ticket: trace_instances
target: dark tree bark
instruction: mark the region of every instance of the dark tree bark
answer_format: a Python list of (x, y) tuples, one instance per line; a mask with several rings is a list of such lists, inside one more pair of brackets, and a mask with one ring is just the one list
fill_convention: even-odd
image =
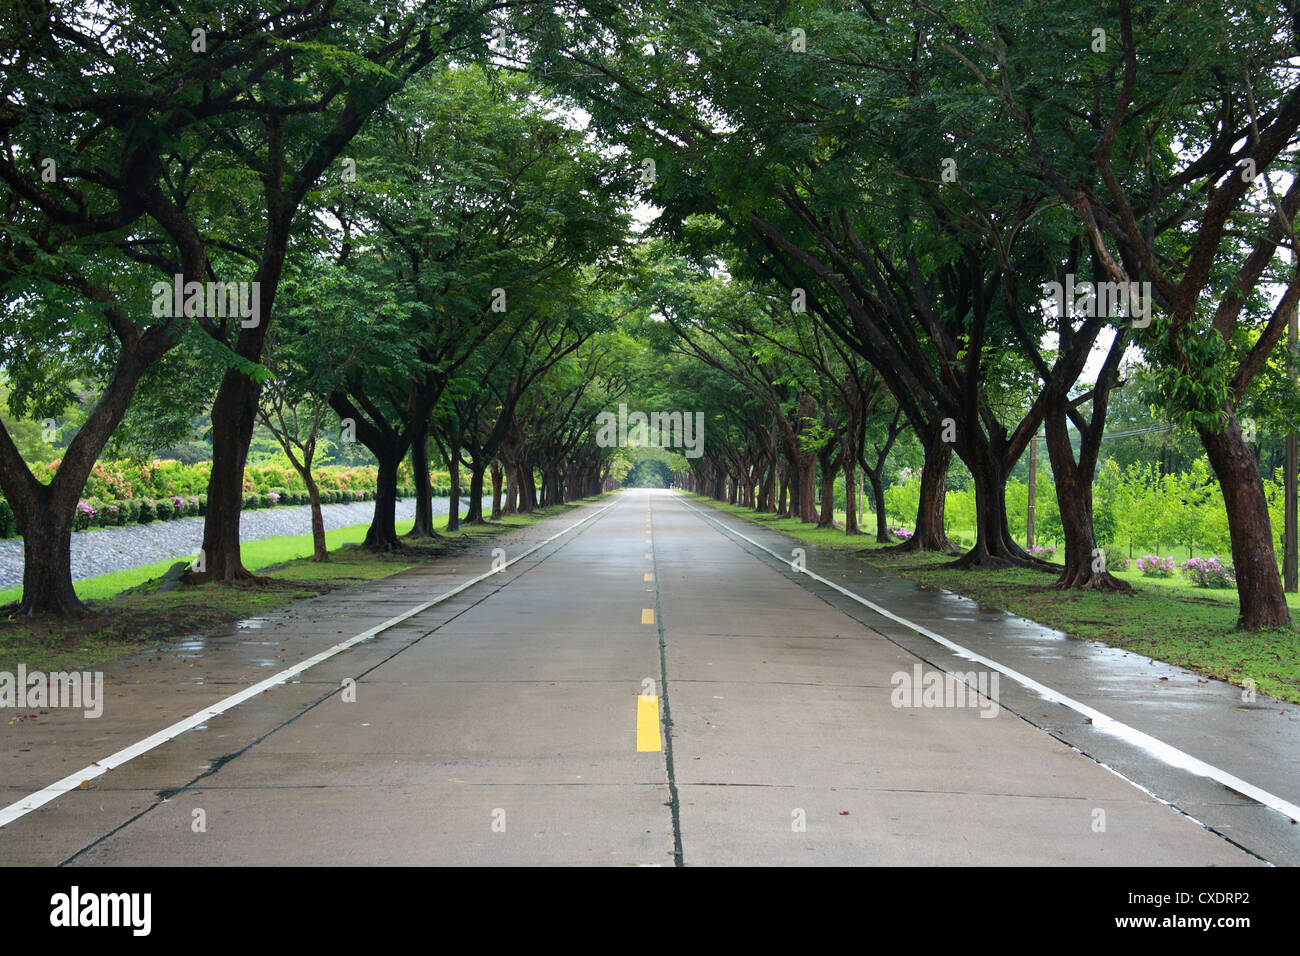
[(845, 531), (846, 535), (855, 535), (860, 533), (858, 512), (856, 454), (853, 448), (847, 448), (843, 455), (843, 471), (846, 493), (846, 508)]
[(240, 519), (243, 501), (243, 477), (256, 414), (258, 390), (255, 382), (232, 368), (227, 371), (211, 410), (213, 455), (207, 494), (203, 543), (205, 569), (199, 577), (224, 582), (230, 582), (252, 576), (243, 566), (240, 554)]
[(1288, 625), (1291, 620), (1275, 556), (1268, 508), (1259, 472), (1249, 447), (1244, 439), (1233, 409), (1229, 408), (1225, 414), (1225, 424), (1221, 431), (1197, 429), (1220, 486), (1228, 514), (1233, 564), (1238, 584), (1239, 610), (1238, 626), (1250, 631)]
[(502, 518), (502, 495), (503, 471), (499, 462), (494, 460), (491, 466), (492, 500), (492, 506), (491, 517), (493, 521)]
[(390, 448), (379, 451), (372, 449), (378, 460), (375, 506), (371, 524), (363, 542), (364, 547), (373, 551), (392, 551), (401, 549), (402, 545), (395, 530), (395, 508), (397, 497), (397, 475), (401, 457), (400, 453)]
[(485, 465), (477, 462), (471, 467), (471, 478), (468, 507), (464, 523), (469, 524), (483, 523), (483, 515), (482, 502), (483, 498)]
[(509, 515), (519, 512), (519, 484), (518, 477), (519, 467), (514, 463), (508, 460), (505, 465), (505, 480), (506, 484), (504, 513)]
[[(884, 492), (884, 482), (880, 471), (872, 471), (868, 478), (872, 491), (873, 506), (876, 514), (876, 535), (878, 543), (890, 543), (892, 539), (889, 533)], [(940, 517), (942, 520), (942, 509)]]
[(446, 530), (450, 532), (458, 530), (460, 525), (460, 470), (459, 451), (453, 447), (449, 447), (447, 451), (447, 457), (450, 479), (448, 518)]
[(756, 511), (763, 513), (775, 511), (774, 500), (776, 469), (774, 459), (765, 456), (763, 467), (763, 472), (758, 486), (756, 507)]
[(821, 506), (817, 521), (817, 528), (832, 528), (834, 523), (833, 515), (834, 509), (834, 485), (836, 473), (838, 469), (838, 460), (823, 454), (821, 462)]
[(309, 495), (313, 541), (313, 553), (312, 562), (323, 562), (328, 560), (328, 556), (319, 489), (309, 470), (302, 474)]
[(413, 438), (410, 451), (416, 508), (413, 526), (406, 536), (415, 539), (429, 539), (438, 537), (433, 525), (432, 499), (428, 449), (428, 430), (426, 426), (418, 431)]
[(963, 460), (971, 471), (976, 501), (976, 524), (974, 544), (963, 556), (948, 566), (955, 569), (976, 568), (1001, 568), (1015, 566), (1029, 566), (1047, 570), (1056, 570), (1049, 563), (1033, 558), (1015, 541), (1010, 532), (1006, 512), (1006, 485), (1008, 464), (1004, 456), (993, 449), (983, 440), (967, 440)]
[(530, 514), (537, 509), (537, 493), (534, 473), (531, 464), (522, 461), (518, 467), (518, 479), (520, 498), (520, 512)]
[[(952, 454), (952, 446), (943, 441), (939, 430), (934, 430), (925, 444), (918, 508), (913, 535), (908, 540), (897, 547), (899, 551), (937, 551), (955, 554), (958, 550), (945, 533), (945, 504), (947, 476)], [(878, 514), (883, 515), (883, 485), (877, 499)], [(873, 495), (877, 491), (873, 485)]]
[(1058, 427), (1049, 421), (1047, 425), (1047, 445), (1052, 459), (1057, 499), (1065, 542), (1065, 567), (1056, 584), (1060, 588), (1108, 590), (1132, 590), (1128, 584), (1112, 576), (1094, 552), (1097, 548), (1094, 531), (1091, 483), (1084, 485), (1079, 468), (1071, 461), (1057, 468), (1057, 456), (1072, 456), (1068, 435), (1062, 426)]
[(87, 609), (76, 596), (71, 577), (70, 548), (73, 519), (63, 513), (66, 509), (51, 507), (47, 495), (46, 500), (38, 510), (46, 512), (53, 520), (49, 523), (20, 523), (24, 541), (24, 557), (23, 598), (19, 605), (19, 613), (28, 617), (45, 613), (55, 614), (65, 617), (75, 617), (87, 613)]

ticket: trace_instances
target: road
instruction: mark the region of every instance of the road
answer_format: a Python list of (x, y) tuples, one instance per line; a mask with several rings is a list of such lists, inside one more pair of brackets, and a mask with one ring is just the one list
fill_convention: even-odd
[[(734, 865), (1248, 865), (1292, 859), (1298, 845), (1284, 816), (1206, 780), (1208, 798), (1150, 753), (1117, 772), (1037, 723), (1033, 710), (1057, 708), (968, 660), (963, 668), (986, 695), (958, 694), (938, 706), (920, 690), (938, 673), (921, 647), (909, 648), (866, 610), (841, 607), (841, 598), (725, 531), (703, 508), (674, 493), (634, 490), (618, 494), (461, 555), (109, 667), (106, 713), (94, 722), (63, 710), (7, 728), (0, 766), (0, 802), (11, 808), (35, 792), (251, 685), (485, 574), (483, 579), (171, 738), (22, 815), (0, 828), (0, 863), (95, 865), (461, 864)], [(1232, 832), (1202, 823), (1211, 803), (1264, 822)], [(1167, 784), (1182, 800), (1152, 795)]]

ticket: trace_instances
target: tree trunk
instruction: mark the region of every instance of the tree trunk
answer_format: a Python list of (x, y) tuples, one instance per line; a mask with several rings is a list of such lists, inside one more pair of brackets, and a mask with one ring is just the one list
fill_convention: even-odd
[(817, 522), (817, 528), (833, 528), (834, 500), (834, 486), (836, 470), (828, 461), (822, 461), (823, 466), (821, 481), (821, 507)]
[(1215, 432), (1198, 428), (1200, 437), (1223, 494), (1228, 517), (1231, 545), (1239, 602), (1238, 626), (1250, 631), (1288, 625), (1291, 620), (1275, 556), (1269, 513), (1258, 468), (1238, 424), (1234, 410), (1227, 409), (1225, 429)]
[(1066, 404), (1069, 395), (1062, 395), (1059, 401), (1050, 400), (1045, 417), (1046, 444), (1054, 478), (1056, 498), (1061, 519), (1065, 544), (1064, 568), (1054, 586), (1063, 589), (1130, 591), (1132, 586), (1110, 574), (1097, 549), (1093, 516), (1093, 468), (1083, 469), (1076, 461), (1067, 426)]
[(438, 537), (433, 525), (432, 500), (428, 448), (428, 432), (426, 427), (417, 432), (412, 441), (410, 453), (413, 477), (416, 509), (413, 526), (406, 536), (415, 539), (429, 539)]
[(519, 512), (524, 513), (532, 513), (537, 505), (537, 498), (535, 484), (535, 478), (531, 466), (521, 463), (516, 467), (519, 498)]
[(449, 495), (448, 520), (446, 530), (450, 532), (458, 530), (460, 523), (460, 488), (459, 484), (460, 468), (458, 449), (449, 447), (448, 460), (450, 484)]
[(855, 535), (859, 533), (856, 490), (857, 486), (857, 478), (853, 455), (845, 454), (844, 459), (843, 471), (846, 493), (846, 508), (845, 531), (846, 535)]
[(476, 462), (471, 469), (471, 482), (467, 512), (464, 523), (469, 524), (478, 524), (483, 522), (482, 504), (483, 496), (485, 466)]
[(799, 457), (799, 504), (798, 515), (801, 522), (815, 524), (817, 520), (817, 510), (815, 498), (816, 480), (816, 455), (809, 452), (802, 452)]
[(505, 462), (505, 502), (504, 513), (508, 515), (514, 514), (520, 510), (519, 503), (519, 495), (518, 466), (512, 462)]
[(369, 550), (382, 552), (398, 550), (403, 547), (395, 531), (395, 509), (397, 493), (397, 474), (401, 456), (387, 448), (383, 454), (376, 453), (378, 460), (375, 506), (371, 524), (362, 545)]
[(775, 460), (769, 457), (764, 461), (764, 470), (760, 480), (756, 510), (763, 513), (769, 513), (775, 510), (776, 465)]
[(70, 544), (76, 504), (69, 510), (50, 507), (48, 494), (43, 494), (38, 516), (47, 520), (27, 520), (22, 523), (24, 557), (23, 594), (18, 613), (29, 617), (47, 613), (68, 617), (80, 616), (88, 612), (76, 595), (71, 577)]
[(985, 440), (977, 439), (969, 442), (965, 449), (968, 454), (963, 459), (972, 473), (976, 503), (976, 524), (974, 544), (967, 553), (947, 567), (957, 569), (976, 567), (995, 569), (1014, 566), (1029, 567), (1055, 571), (1055, 567), (1028, 554), (1010, 534), (1006, 510), (1006, 469), (1004, 460)]
[(231, 368), (226, 371), (211, 410), (213, 455), (208, 488), (203, 539), (204, 571), (195, 576), (199, 580), (207, 579), (226, 582), (253, 577), (242, 565), (239, 528), (243, 499), (243, 478), (249, 446), (256, 418), (259, 386), (243, 373)]
[(492, 496), (492, 504), (491, 519), (495, 521), (502, 517), (502, 495), (503, 471), (498, 461), (493, 461), (491, 468)]
[(323, 562), (328, 560), (328, 556), (319, 489), (309, 469), (304, 469), (302, 475), (309, 494), (313, 543), (313, 553), (312, 562)]
[[(871, 485), (877, 525), (876, 534), (878, 543), (889, 543), (891, 539), (889, 532), (884, 495), (884, 487), (883, 478), (879, 470), (875, 470), (870, 475), (869, 480)], [(942, 527), (943, 515), (943, 502), (941, 498), (938, 506), (940, 527)], [(925, 484), (923, 473), (922, 482), (922, 502), (925, 502)], [(920, 517), (918, 513), (918, 526), (920, 522)], [(918, 508), (919, 513), (923, 509)]]
[[(945, 526), (945, 504), (947, 476), (951, 460), (952, 446), (942, 440), (941, 434), (936, 428), (926, 442), (917, 515), (912, 536), (895, 549), (902, 551), (937, 551), (955, 554), (959, 549), (947, 538)], [(878, 528), (884, 516), (882, 487), (877, 498)], [(873, 485), (873, 495), (877, 491)]]
[[(784, 517), (802, 519), (804, 512), (802, 501), (805, 491), (803, 485), (805, 477), (805, 471), (802, 466), (802, 462), (796, 454), (787, 463), (786, 471), (788, 479), (789, 493), (788, 510)], [(812, 489), (808, 489), (809, 494)]]

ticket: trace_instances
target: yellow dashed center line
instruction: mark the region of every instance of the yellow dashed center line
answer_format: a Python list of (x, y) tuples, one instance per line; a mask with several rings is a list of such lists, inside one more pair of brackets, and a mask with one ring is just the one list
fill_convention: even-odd
[(636, 732), (637, 744), (637, 752), (659, 752), (662, 748), (657, 696), (638, 695), (637, 712), (637, 728)]
[[(662, 752), (661, 728), (657, 696), (643, 693), (638, 695), (637, 713), (636, 744), (637, 752)], [(653, 551), (647, 550), (645, 559), (652, 562), (651, 570), (643, 573), (643, 583), (650, 584), (654, 582), (655, 575)], [(655, 607), (642, 608), (641, 621), (643, 625), (655, 625)], [(652, 549), (652, 534), (650, 504), (647, 499), (646, 548)], [(655, 594), (655, 587), (646, 587), (647, 594)]]

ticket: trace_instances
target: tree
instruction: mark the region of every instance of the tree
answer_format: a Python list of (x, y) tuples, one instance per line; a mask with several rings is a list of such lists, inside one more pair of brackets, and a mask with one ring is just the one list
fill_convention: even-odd
[[(216, 135), (214, 144), (245, 183), (257, 190), (256, 200), (242, 200), (237, 206), (242, 222), (258, 223), (231, 242), (240, 260), (252, 269), (254, 287), (260, 290), (260, 312), (256, 322), (239, 324), (204, 322), (205, 331), (237, 360), (225, 375), (212, 408), (213, 463), (204, 532), (205, 576), (226, 581), (248, 576), (239, 558), (239, 515), (242, 502), (242, 475), (256, 418), (259, 384), (251, 373), (263, 350), (286, 257), (302, 205), (329, 171), (345, 182), (366, 170), (356, 157), (344, 155), (367, 121), (410, 81), (432, 64), (484, 54), (493, 11), (514, 5), (504, 0), (473, 6), (442, 0), (420, 0), (392, 13), (362, 0), (352, 0), (326, 7), (285, 8), (259, 38), (263, 61), (243, 79), (237, 99), (246, 106), (241, 127)], [(197, 252), (205, 245), (197, 223), (181, 214), (166, 227)], [(376, 498), (377, 510), (391, 507), (395, 467), (390, 459), (380, 458), (380, 471), (384, 478)]]
[(1300, 142), (1300, 87), (1294, 83), (1294, 58), (1300, 47), (1300, 23), (1281, 7), (1213, 2), (1173, 10), (1163, 3), (1120, 0), (1114, 19), (1101, 17), (1090, 42), (1069, 5), (1000, 4), (994, 14), (965, 4), (952, 15), (933, 13), (927, 27), (937, 45), (965, 68), (967, 83), (949, 92), (980, 112), (998, 103), (1016, 124), (1021, 139), (997, 159), (1049, 187), (1086, 229), (1094, 255), (1114, 283), (1148, 282), (1159, 317), (1139, 341), (1159, 371), (1170, 410), (1194, 424), (1225, 498), (1237, 577), (1241, 627), (1252, 630), (1290, 622), (1273, 546), (1266, 495), (1237, 414), (1248, 387), (1284, 334), (1289, 314), (1300, 300), (1300, 273), (1279, 256), (1286, 239), (1294, 245), (1294, 219), (1300, 204), (1300, 177), (1291, 176)]
[[(483, 406), (500, 404), (506, 412), (540, 373), (608, 321), (598, 289), (613, 266), (625, 225), (624, 198), (628, 176), (579, 130), (567, 126), (523, 77), (495, 77), (481, 68), (450, 69), (415, 82), (359, 143), (368, 177), (355, 190), (344, 190), (332, 212), (348, 240), (340, 248), (355, 249), (353, 266), (396, 290), (404, 328), (390, 362), (352, 370), (330, 400), (339, 416), (355, 423), (356, 436), (379, 460), (375, 515), (365, 545), (379, 549), (399, 548), (393, 520), (397, 466), (408, 451), (414, 450), (417, 496), (428, 496), (426, 448), (431, 429), (452, 471), (453, 496), (457, 496), (462, 442), (475, 431)], [(500, 445), (509, 429), (509, 413), (491, 436), (487, 445)], [(479, 462), (477, 489), (495, 449), (489, 449)], [(501, 388), (496, 401), (488, 401), (494, 383)]]
[(260, 421), (271, 431), (305, 484), (309, 495), (313, 541), (313, 561), (326, 561), (328, 556), (319, 490), (312, 469), (321, 444), (321, 428), (330, 412), (329, 397), (371, 344), (371, 340), (393, 332), (391, 305), (383, 290), (320, 260), (308, 262), (301, 274), (291, 274), (282, 293), (282, 316), (265, 344), (262, 363), (269, 373), (263, 384), (258, 413)]

